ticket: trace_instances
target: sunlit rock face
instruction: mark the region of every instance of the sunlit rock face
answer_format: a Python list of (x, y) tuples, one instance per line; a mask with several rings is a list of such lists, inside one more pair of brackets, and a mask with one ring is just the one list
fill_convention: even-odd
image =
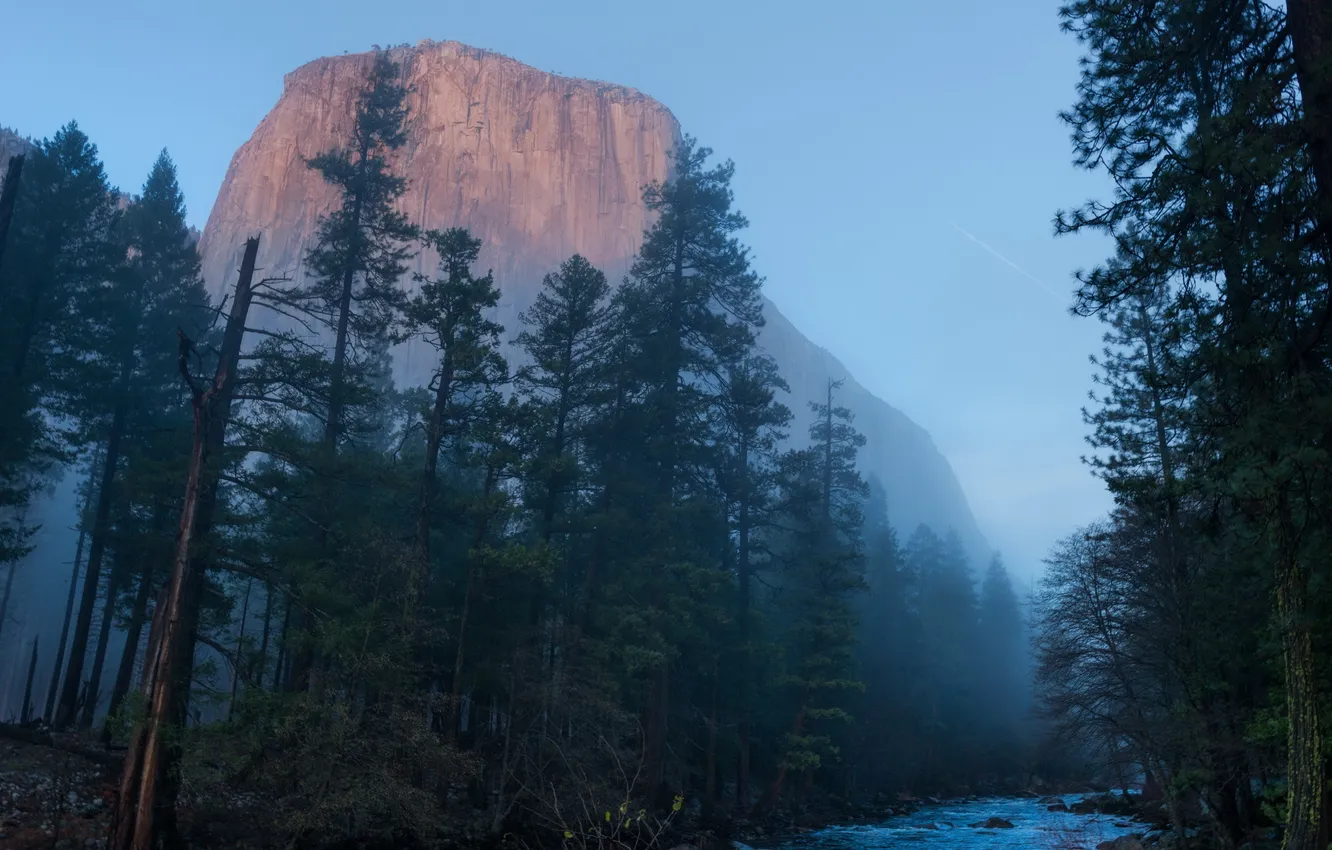
[[(410, 181), (399, 207), (423, 228), (466, 227), (484, 243), (479, 266), (492, 269), (503, 295), (496, 317), (516, 336), (519, 314), (532, 303), (544, 275), (573, 253), (581, 253), (617, 282), (627, 270), (650, 221), (640, 193), (644, 184), (669, 177), (670, 153), (680, 136), (679, 125), (666, 106), (631, 88), (547, 74), (498, 54), (452, 42), (427, 42), (391, 50), (410, 88), (408, 142), (394, 156), (395, 169)], [(215, 295), (233, 284), (244, 239), (260, 233), (259, 265), (268, 275), (287, 274), (299, 279), (320, 217), (336, 204), (336, 193), (303, 161), (348, 139), (355, 102), (373, 58), (367, 53), (315, 60), (286, 75), (282, 97), (234, 156), (200, 241), (205, 278)], [(841, 394), (869, 441), (863, 454), (865, 469), (884, 483), (894, 524), (907, 533), (922, 521), (942, 532), (954, 527), (975, 558), (988, 552), (952, 470), (923, 429), (849, 379)], [(762, 343), (777, 361), (793, 392), (785, 401), (797, 415), (792, 434), (802, 435), (810, 422), (806, 402), (823, 396), (828, 378), (849, 378), (840, 362), (807, 339), (769, 303)], [(430, 352), (404, 346), (394, 353), (398, 381), (422, 384), (430, 376)], [(426, 253), (414, 259), (414, 271), (431, 272), (436, 257)]]

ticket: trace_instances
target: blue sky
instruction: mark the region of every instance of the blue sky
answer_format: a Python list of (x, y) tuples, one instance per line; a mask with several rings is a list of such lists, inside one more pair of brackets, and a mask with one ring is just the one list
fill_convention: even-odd
[(0, 56), (0, 124), (40, 137), (75, 117), (99, 146), (114, 183), (137, 189), (160, 147), (168, 147), (178, 164), (193, 223), (201, 227), (232, 154), (276, 101), (284, 73), (316, 57), (429, 38), (493, 49), (545, 70), (634, 86), (668, 105), (688, 132), (736, 163), (735, 195), (752, 224), (747, 236), (771, 298), (808, 336), (837, 355), (866, 386), (925, 426), (950, 460), (984, 531), (1017, 575), (1032, 576), (1053, 540), (1106, 510), (1109, 500), (1079, 462), (1085, 430), (1079, 417), (1101, 331), (1096, 322), (1068, 316), (1072, 270), (1096, 263), (1107, 247), (1098, 237), (1053, 238), (1050, 221), (1055, 210), (1106, 192), (1102, 179), (1071, 167), (1067, 132), (1056, 115), (1073, 100), (1079, 47), (1058, 29), (1057, 0), (853, 0), (638, 3), (571, 0), (451, 0), (159, 2), (62, 0), (19, 5), (6, 11), (7, 44)]

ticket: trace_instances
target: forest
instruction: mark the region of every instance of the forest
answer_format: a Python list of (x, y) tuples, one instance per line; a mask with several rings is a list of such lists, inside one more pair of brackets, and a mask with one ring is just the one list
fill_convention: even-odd
[[(732, 167), (686, 136), (669, 180), (643, 189), (656, 220), (619, 286), (577, 254), (552, 270), (518, 328), (492, 322), (498, 284), (475, 266), (481, 244), (464, 229), (421, 230), (394, 206), (407, 187), (392, 165), (406, 118), (399, 68), (381, 51), (357, 103), (352, 137), (306, 163), (338, 191), (342, 203), (323, 218), (302, 279), (255, 265), (260, 232), (246, 245), (242, 265), (210, 301), (171, 157), (163, 151), (137, 195), (110, 187), (95, 146), (73, 121), (20, 158), (1, 266), (3, 558), (11, 580), (32, 543), (25, 508), (59, 475), (81, 476), (81, 523), (75, 536), (66, 620), (51, 681), (32, 681), (40, 646), (4, 649), (28, 673), (17, 724), (51, 729), (125, 754), (111, 847), (145, 847), (174, 840), (178, 807), (236, 794), (266, 802), (250, 814), (277, 843), (310, 846), (520, 840), (598, 846), (663, 834), (672, 818), (765, 820), (810, 805), (832, 807), (901, 794), (1018, 790), (1030, 774), (1026, 637), (1020, 606), (1001, 560), (972, 566), (955, 534), (923, 527), (899, 541), (880, 487), (856, 470), (862, 438), (830, 382), (807, 434), (789, 435), (784, 378), (756, 345), (761, 281), (739, 236), (747, 221), (732, 205)], [(394, 386), (390, 351), (409, 340), (429, 348), (436, 366), (428, 386)], [(405, 273), (418, 251), (438, 259), (433, 275)], [(107, 652), (115, 629), (126, 635), (120, 658)]]
[[(1055, 214), (1056, 235), (1100, 234), (1111, 253), (1077, 276), (1073, 312), (1106, 328), (1086, 409), (1087, 466), (1112, 495), (1114, 510), (1056, 543), (1031, 599), (1017, 595), (1001, 558), (974, 564), (949, 528), (895, 532), (884, 488), (857, 465), (864, 440), (832, 381), (818, 398), (790, 399), (814, 413), (809, 433), (792, 433), (788, 385), (759, 344), (761, 284), (731, 187), (734, 165), (685, 135), (667, 180), (642, 189), (654, 221), (622, 282), (575, 254), (547, 273), (539, 297), (512, 328), (494, 321), (500, 290), (467, 229), (424, 230), (397, 206), (408, 185), (394, 165), (406, 140), (406, 91), (389, 52), (377, 53), (344, 144), (305, 161), (338, 195), (297, 273), (255, 267), (262, 232), (253, 234), (231, 279), (205, 282), (173, 162), (164, 150), (137, 194), (111, 187), (95, 146), (74, 121), (8, 161), (0, 217), (0, 657), (25, 688), (4, 729), (110, 757), (119, 776), (107, 846), (125, 850), (204, 840), (197, 812), (219, 808), (273, 846), (670, 847), (684, 822), (726, 837), (742, 825), (809, 826), (892, 812), (908, 800), (1096, 787), (1159, 804), (1175, 846), (1324, 850), (1332, 841), (1328, 721), (1332, 713), (1332, 595), (1327, 568), (1332, 501), (1332, 8), (1315, 0), (1074, 0), (1058, 16), (1083, 53), (1075, 99), (1062, 115), (1077, 166), (1107, 178), (1108, 194)], [(70, 592), (58, 647), (18, 642), (21, 603), (10, 590), (36, 544), (30, 510), (66, 475), (81, 483), (71, 574), (45, 578)], [(397, 386), (392, 351), (407, 343), (432, 353), (426, 386)], [(408, 273), (417, 255), (430, 258), (432, 274)], [(54, 674), (33, 675), (53, 652)]]
[(1332, 12), (1325, 3), (1208, 2), (1176, 4), (1087, 0), (1066, 5), (1061, 22), (1087, 51), (1076, 102), (1064, 115), (1078, 164), (1110, 177), (1114, 193), (1057, 215), (1057, 233), (1099, 232), (1111, 238), (1114, 253), (1078, 276), (1075, 312), (1103, 320), (1107, 330), (1087, 417), (1090, 466), (1115, 499), (1112, 513), (1062, 540), (1051, 553), (1032, 612), (1041, 710), (1054, 736), (1077, 742), (1108, 770), (1141, 772), (1145, 786), (1164, 796), (1179, 834), (1186, 819), (1200, 817), (1216, 827), (1208, 847), (1247, 844), (1256, 825), (1277, 825), (1289, 850), (1328, 847), (1329, 600), (1329, 440), (1332, 423), (1332, 288)]

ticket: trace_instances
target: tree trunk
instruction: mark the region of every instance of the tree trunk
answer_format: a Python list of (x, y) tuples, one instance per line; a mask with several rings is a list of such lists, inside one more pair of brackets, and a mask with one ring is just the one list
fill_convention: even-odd
[(144, 709), (131, 735), (121, 779), (109, 850), (149, 850), (174, 838), (177, 746), (167, 746), (174, 727), (183, 716), (183, 700), (178, 692), (188, 688), (189, 681), (178, 679), (189, 665), (180, 661), (198, 612), (185, 609), (198, 603), (197, 592), (191, 597), (191, 589), (200, 586), (203, 579), (189, 574), (203, 567), (202, 561), (190, 555), (211, 447), (223, 445), (233, 385), (252, 294), (251, 286), (259, 240), (254, 237), (247, 242), (232, 309), (225, 330), (218, 368), (210, 387), (204, 391), (188, 373), (190, 346), (182, 334), (180, 361), (181, 374), (192, 390), (194, 414), (194, 439), (171, 572), (163, 600), (154, 613), (152, 654), (145, 660), (143, 681)]
[(18, 561), (11, 561), (8, 566), (3, 592), (0, 596), (0, 635), (2, 635), (7, 618), (7, 611), (11, 595), (13, 581), (18, 568)]
[[(776, 775), (768, 788), (755, 806), (751, 815), (752, 819), (760, 819), (767, 814), (780, 798), (788, 770), (784, 758)], [(799, 737), (802, 731), (806, 708), (807, 698), (802, 698), (792, 726), (791, 737)]]
[[(475, 558), (469, 553), (469, 566), (462, 610), (460, 617), (451, 691), (451, 700), (449, 711), (453, 721), (450, 735), (457, 737), (459, 726), (458, 707), (460, 703), (462, 683), (462, 674), (465, 657), (466, 637), (472, 603), (481, 579), (479, 568), (475, 565)], [(471, 548), (474, 553), (483, 542), (488, 531), (490, 519), (487, 506), (486, 512), (478, 523)], [(495, 485), (496, 472), (492, 469), (488, 469), (483, 489), (483, 503), (488, 502)]]
[(737, 685), (740, 690), (740, 716), (737, 726), (738, 744), (736, 798), (736, 806), (739, 811), (746, 811), (750, 803), (750, 761), (751, 753), (750, 732), (752, 692), (750, 607), (751, 601), (750, 526), (750, 473), (748, 465), (749, 446), (747, 440), (742, 443), (738, 461), (741, 478), (738, 514), (738, 600), (737, 622), (739, 626), (740, 666)]
[(252, 592), (253, 579), (249, 579), (246, 586), (246, 592), (243, 603), (235, 651), (235, 658), (232, 668), (232, 679), (230, 685), (227, 717), (231, 720), (242, 669), (243, 643), (248, 617), (248, 611), (249, 603)]
[[(334, 354), (331, 366), (328, 411), (324, 434), (324, 446), (330, 455), (336, 452), (337, 441), (341, 433), (341, 418), (345, 404), (343, 397), (345, 388), (345, 368), (347, 348), (349, 343), (349, 327), (353, 302), (355, 270), (358, 258), (348, 257), (343, 271), (340, 292)], [(362, 200), (359, 194), (354, 198), (349, 227), (358, 232), (361, 225)], [(359, 167), (360, 175), (364, 179), (366, 155), (363, 150)]]
[(82, 563), (84, 546), (87, 534), (94, 491), (91, 481), (99, 465), (96, 459), (90, 469), (88, 490), (80, 516), (78, 541), (71, 576), (64, 617), (47, 696), (44, 716), (48, 723), (53, 723), (57, 696), (60, 689), (60, 677), (79, 579), (80, 568)]
[(1287, 769), (1289, 804), (1283, 850), (1324, 850), (1318, 844), (1324, 804), (1322, 734), (1318, 706), (1317, 677), (1312, 639), (1306, 617), (1307, 576), (1297, 561), (1296, 552), (1282, 551), (1277, 578), (1277, 601), (1285, 667), (1287, 706), (1289, 721)]
[[(419, 495), (416, 540), (417, 557), (420, 561), (416, 568), (422, 572), (417, 576), (413, 590), (418, 599), (424, 600), (428, 591), (430, 573), (429, 556), (432, 515), (437, 488), (437, 471), (440, 448), (444, 437), (446, 408), (452, 397), (453, 373), (453, 356), (451, 347), (446, 347), (443, 358), (430, 419), (427, 425), (426, 444), (426, 453)], [(452, 341), (441, 339), (441, 345), (450, 346)]]
[(285, 596), (285, 604), (277, 657), (274, 671), (273, 686), (276, 691), (289, 679), (287, 668), (289, 662), (288, 639), (291, 621), (292, 603), (290, 596)]
[(1287, 24), (1291, 37), (1304, 114), (1303, 127), (1310, 151), (1310, 159), (1315, 177), (1320, 209), (1320, 223), (1326, 234), (1332, 226), (1332, 7), (1324, 0), (1287, 0)]
[(822, 517), (825, 524), (831, 521), (832, 482), (833, 478), (833, 392), (841, 383), (829, 378), (827, 385), (826, 408), (824, 412), (824, 426), (826, 430), (824, 437), (824, 456), (822, 498)]
[(511, 770), (512, 737), (515, 720), (516, 665), (510, 670), (508, 707), (504, 735), (503, 748), (499, 774), (496, 806), (491, 825), (491, 835), (499, 835), (512, 804), (506, 800), (509, 777)]
[(31, 702), (32, 696), (32, 689), (38, 658), (38, 637), (34, 637), (30, 663), (26, 678), (25, 687), (21, 709), (21, 724), (26, 725), (31, 720), (32, 708)]
[(448, 713), (451, 720), (450, 737), (456, 738), (459, 732), (460, 724), (459, 708), (461, 699), (463, 672), (465, 657), (466, 637), (473, 597), (477, 580), (477, 567), (473, 564), (469, 566), (465, 592), (459, 622)]
[(122, 370), (120, 397), (115, 406), (107, 442), (101, 481), (99, 486), (89, 552), (88, 565), (65, 678), (53, 726), (58, 729), (68, 726), (75, 718), (93, 612), (96, 606), (103, 558), (109, 529), (110, 512), (128, 410), (124, 391), (128, 376), (128, 370)]
[(270, 583), (264, 582), (265, 596), (265, 606), (263, 628), (257, 662), (257, 670), (252, 682), (255, 687), (262, 689), (267, 666), (267, 657), (272, 621), (272, 615), (273, 589)]
[[(338, 304), (334, 354), (331, 366), (327, 414), (323, 438), (324, 462), (331, 464), (337, 453), (338, 441), (342, 432), (342, 418), (345, 406), (346, 360), (349, 343), (351, 313), (353, 305), (356, 260), (348, 257), (343, 270)], [(313, 684), (312, 675), (316, 662), (314, 649), (310, 641), (303, 641), (291, 649), (290, 672), (285, 685), (290, 692), (308, 691)], [(329, 549), (328, 533), (334, 513), (333, 482), (326, 478), (321, 484), (320, 513), (321, 526), (317, 532), (317, 548), (321, 556), (327, 556)], [(361, 218), (362, 200), (359, 194), (353, 200), (350, 228), (359, 232)], [(298, 633), (308, 630), (310, 625), (303, 611), (298, 609), (291, 627)], [(364, 177), (365, 154), (363, 150), (359, 174)]]
[(108, 577), (107, 587), (94, 655), (93, 663), (85, 690), (86, 697), (81, 710), (78, 724), (81, 729), (90, 729), (96, 713), (96, 708), (100, 698), (100, 689), (109, 641), (114, 623), (116, 602), (126, 567), (123, 557), (117, 557)]
[(665, 772), (667, 725), (667, 715), (670, 702), (670, 668), (668, 663), (663, 663), (654, 674), (650, 690), (645, 721), (644, 770), (643, 777), (645, 794), (652, 803), (662, 789)]
[[(8, 240), (8, 235), (17, 198), (21, 175), (25, 160), (25, 155), (19, 154), (10, 158), (7, 165), (3, 186), (0, 190), (0, 270), (2, 270), (2, 262)], [(4, 287), (0, 287), (2, 293)]]
[[(142, 627), (147, 618), (147, 605), (151, 590), (153, 571), (149, 561), (140, 575), (139, 583), (128, 626), (125, 647), (121, 658), (111, 696), (108, 712), (108, 716), (114, 716), (120, 707), (132, 681), (134, 667), (142, 632)], [(105, 742), (109, 733), (109, 727), (104, 733)]]
[(708, 736), (705, 763), (705, 799), (710, 807), (715, 803), (718, 795), (717, 780), (718, 720), (719, 683), (715, 674), (711, 691), (709, 718), (708, 716)]

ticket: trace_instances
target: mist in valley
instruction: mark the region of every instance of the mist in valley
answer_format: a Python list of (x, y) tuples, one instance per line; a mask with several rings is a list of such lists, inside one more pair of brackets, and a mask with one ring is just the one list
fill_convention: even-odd
[[(385, 42), (368, 45), (364, 11), (341, 7), (243, 32), (208, 9), (148, 16), (92, 10), (78, 21), (22, 10), (18, 26), (87, 49), (81, 61), (57, 63), (26, 48), (0, 62), (14, 84), (0, 104), (0, 837), (16, 847), (551, 847), (574, 848), (931, 847), (1318, 848), (1328, 845), (1327, 587), (1332, 280), (1332, 14), (1316, 3), (1024, 3), (1004, 9), (962, 1), (931, 8), (748, 12), (700, 7), (666, 21), (641, 9), (595, 24), (592, 5), (515, 21), (474, 8), (447, 22), (412, 2), (377, 12)], [(215, 69), (221, 36), (247, 36), (254, 60)], [(155, 32), (157, 47), (122, 56), (124, 27)], [(440, 28), (514, 54), (421, 36)], [(661, 52), (628, 47), (655, 32)]]

